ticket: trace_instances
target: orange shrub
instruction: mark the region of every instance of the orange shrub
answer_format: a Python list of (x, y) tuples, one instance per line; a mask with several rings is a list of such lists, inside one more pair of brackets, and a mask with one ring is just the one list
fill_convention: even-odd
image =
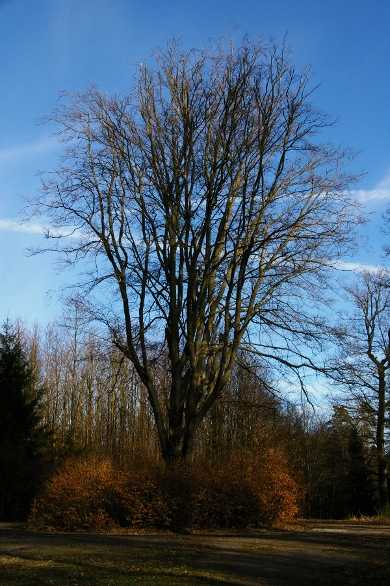
[(237, 453), (217, 467), (207, 464), (167, 471), (157, 469), (141, 470), (125, 472), (115, 469), (109, 460), (92, 458), (81, 460), (72, 459), (67, 461), (53, 476), (34, 504), (30, 519), (32, 525), (63, 530), (106, 530), (116, 526), (133, 527), (179, 528), (188, 525), (205, 528), (254, 527), (266, 524), (283, 523), (293, 518), (297, 513), (298, 486), (289, 473), (286, 460), (280, 451), (273, 449), (261, 454), (244, 455)]
[(169, 527), (171, 522), (171, 517), (170, 508), (161, 487), (158, 477), (155, 470), (145, 471), (130, 472), (125, 475), (123, 481), (116, 486), (116, 490), (111, 493), (110, 510), (112, 516), (120, 526), (136, 528), (146, 528), (150, 527), (163, 528)]
[(211, 468), (210, 464), (195, 468), (193, 476), (193, 517), (192, 521), (194, 526), (208, 528), (237, 528), (255, 525), (258, 515), (258, 502), (251, 492), (249, 485), (244, 481), (240, 472), (232, 467), (232, 461), (225, 466)]
[(57, 471), (47, 484), (44, 491), (34, 504), (31, 515), (31, 522), (36, 525), (48, 526), (66, 530), (85, 529), (105, 529), (115, 525), (115, 521), (108, 512), (106, 506), (107, 499), (122, 480), (120, 474), (112, 468), (110, 461), (93, 459), (85, 460), (70, 459)]
[(64, 530), (82, 530), (86, 529), (101, 530), (117, 526), (134, 527), (166, 526), (169, 522), (168, 508), (163, 499), (153, 475), (140, 472), (132, 474), (122, 472), (114, 468), (109, 460), (90, 458), (82, 460), (73, 459), (66, 461), (47, 484), (43, 492), (33, 505), (30, 521), (33, 525), (51, 527)]
[(282, 523), (292, 519), (298, 514), (298, 485), (289, 473), (286, 460), (281, 452), (277, 450), (269, 450), (263, 454), (235, 454), (219, 467), (213, 467), (206, 465), (196, 468), (193, 475), (193, 522), (194, 526), (215, 528), (220, 527), (252, 527)]
[(287, 460), (282, 452), (277, 449), (269, 449), (264, 453), (254, 458), (247, 463), (245, 474), (253, 492), (258, 500), (260, 512), (260, 522), (267, 525), (287, 522), (296, 517), (298, 512), (299, 490), (298, 484), (290, 474)]

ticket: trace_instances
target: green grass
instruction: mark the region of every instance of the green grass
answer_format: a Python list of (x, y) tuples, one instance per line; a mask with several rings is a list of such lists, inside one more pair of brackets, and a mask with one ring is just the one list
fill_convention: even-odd
[(47, 586), (52, 585), (65, 586), (118, 586), (159, 584), (164, 585), (186, 585), (227, 583), (226, 581), (210, 574), (199, 574), (185, 568), (176, 567), (169, 570), (154, 566), (138, 568), (134, 566), (121, 571), (96, 567), (87, 567), (83, 564), (63, 564), (52, 561), (43, 561), (23, 560), (23, 562), (16, 558), (5, 559), (0, 557), (1, 584), (9, 586)]
[(147, 585), (177, 586), (220, 585), (287, 584), (291, 586), (327, 586), (331, 584), (338, 586), (388, 586), (390, 577), (390, 525), (331, 521), (327, 522), (305, 521), (301, 525), (287, 530), (261, 530), (241, 532), (223, 531), (195, 533), (189, 536), (164, 533), (136, 534), (69, 534), (32, 532), (16, 526), (0, 526), (0, 586), (116, 586)]
[(166, 549), (163, 556), (161, 550), (152, 548), (148, 550), (131, 547), (131, 559), (127, 548), (98, 545), (70, 545), (64, 546), (42, 546), (39, 550), (29, 547), (18, 549), (8, 554), (0, 554), (0, 586), (114, 586), (145, 585), (160, 584), (164, 586), (208, 584), (230, 584), (230, 579), (217, 573), (195, 570), (187, 562), (191, 556), (179, 549)]

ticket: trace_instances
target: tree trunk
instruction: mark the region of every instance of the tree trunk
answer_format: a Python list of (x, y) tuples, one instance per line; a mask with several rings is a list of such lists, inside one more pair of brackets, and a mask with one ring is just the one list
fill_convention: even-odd
[(177, 422), (176, 419), (174, 425), (170, 416), (169, 421), (169, 427), (162, 454), (164, 461), (167, 467), (174, 467), (188, 464), (192, 454), (193, 444), (195, 432), (195, 424), (191, 421)]
[(165, 465), (165, 470), (163, 474), (163, 490), (169, 503), (171, 520), (170, 525), (171, 530), (181, 533), (187, 533), (191, 530), (192, 524), (192, 466), (191, 459), (195, 427), (195, 420), (188, 420), (184, 417), (178, 417), (178, 413), (171, 413), (169, 419), (169, 428), (162, 452)]
[(385, 373), (384, 369), (379, 369), (378, 373), (379, 377), (378, 394), (378, 409), (376, 435), (376, 446), (377, 468), (378, 493), (380, 510), (382, 510), (388, 505), (387, 469), (387, 465), (385, 453), (385, 441), (384, 437), (385, 423), (385, 394), (386, 390), (385, 383)]
[(173, 446), (171, 451), (165, 459), (165, 468), (162, 478), (162, 488), (169, 505), (170, 517), (170, 529), (176, 532), (183, 533), (189, 532), (192, 526), (192, 473), (191, 464), (188, 458), (182, 456), (181, 450), (176, 450), (176, 446)]

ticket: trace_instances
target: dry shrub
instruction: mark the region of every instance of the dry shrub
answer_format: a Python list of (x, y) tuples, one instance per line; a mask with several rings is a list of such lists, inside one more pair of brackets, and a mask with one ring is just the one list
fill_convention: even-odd
[(65, 530), (88, 529), (102, 530), (114, 526), (115, 522), (108, 512), (106, 505), (116, 486), (122, 482), (120, 473), (116, 471), (108, 460), (98, 460), (93, 458), (88, 460), (69, 459), (64, 464), (53, 476), (49, 481), (40, 497), (34, 502), (30, 520), (35, 525), (52, 527)]
[(298, 486), (289, 473), (286, 460), (280, 451), (273, 449), (260, 454), (244, 455), (237, 453), (217, 467), (207, 464), (194, 466), (190, 469), (181, 467), (168, 471), (153, 469), (124, 472), (115, 469), (110, 461), (101, 459), (69, 460), (54, 474), (41, 495), (35, 502), (30, 519), (33, 525), (64, 530), (105, 530), (118, 526), (136, 528), (150, 527), (178, 529), (187, 526), (210, 528), (240, 528), (283, 523), (293, 518), (297, 513)]
[(119, 484), (111, 496), (110, 509), (112, 516), (121, 527), (142, 528), (166, 528), (170, 526), (171, 522), (171, 515), (170, 508), (161, 487), (156, 470), (152, 469), (151, 470), (133, 471), (124, 475), (124, 481)]
[(90, 458), (81, 460), (70, 459), (58, 470), (47, 484), (43, 492), (33, 505), (30, 521), (34, 526), (47, 527), (64, 530), (106, 530), (116, 526), (133, 527), (157, 527), (166, 526), (169, 522), (168, 509), (162, 497), (153, 474), (140, 471), (132, 474), (116, 470), (109, 460)]
[(214, 528), (221, 527), (243, 528), (284, 523), (293, 519), (298, 514), (298, 485), (289, 473), (286, 459), (280, 450), (271, 449), (261, 454), (235, 454), (217, 468), (209, 465), (198, 466), (194, 471), (193, 478), (193, 526)]
[(299, 487), (297, 482), (292, 476), (289, 470), (287, 459), (281, 450), (275, 449), (270, 449), (259, 456), (252, 458), (247, 465), (246, 470), (246, 476), (253, 492), (258, 500), (260, 512), (260, 523), (270, 525), (284, 523), (296, 518), (298, 512), (299, 492)]
[(181, 529), (192, 525), (192, 510), (193, 502), (192, 491), (194, 482), (192, 468), (190, 465), (178, 464), (167, 469), (161, 468), (156, 470), (156, 480), (163, 499), (167, 507), (169, 523), (169, 528), (175, 530)]
[(193, 498), (193, 513), (192, 522), (194, 526), (206, 528), (242, 528), (256, 525), (259, 514), (258, 502), (250, 487), (235, 470), (224, 468), (213, 469), (205, 466), (202, 471), (198, 471), (194, 475)]

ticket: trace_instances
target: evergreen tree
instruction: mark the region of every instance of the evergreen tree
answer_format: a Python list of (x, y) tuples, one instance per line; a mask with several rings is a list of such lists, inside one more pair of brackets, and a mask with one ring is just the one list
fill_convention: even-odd
[(39, 404), (42, 391), (38, 389), (32, 371), (22, 347), (19, 336), (7, 322), (0, 336), (0, 479), (0, 520), (14, 520), (23, 519), (28, 513), (32, 501), (41, 481), (47, 459), (48, 434), (41, 423), (39, 412)]
[(321, 448), (325, 455), (321, 468), (322, 472), (317, 489), (317, 498), (321, 503), (326, 517), (343, 518), (351, 515), (368, 514), (373, 513), (374, 488), (372, 482), (372, 472), (369, 467), (366, 447), (357, 425), (344, 406), (336, 405), (331, 419), (323, 432), (324, 438)]
[(346, 481), (346, 490), (348, 497), (348, 512), (355, 515), (364, 514), (373, 514), (374, 510), (374, 487), (372, 481), (372, 472), (368, 464), (363, 441), (356, 426), (354, 425), (350, 428), (349, 437), (348, 449), (349, 457), (349, 463)]

